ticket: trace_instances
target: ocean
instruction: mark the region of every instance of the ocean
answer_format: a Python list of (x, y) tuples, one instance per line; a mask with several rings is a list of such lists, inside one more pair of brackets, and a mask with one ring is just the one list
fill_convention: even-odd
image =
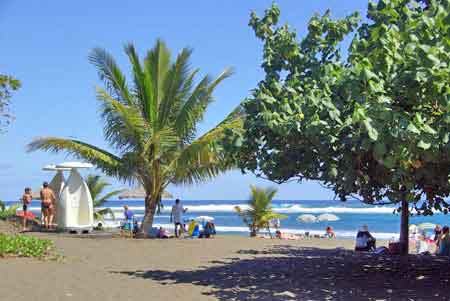
[[(396, 207), (382, 206), (372, 206), (363, 204), (355, 200), (343, 203), (335, 200), (273, 200), (273, 211), (287, 215), (287, 219), (281, 220), (281, 230), (290, 233), (297, 233), (324, 234), (326, 226), (332, 226), (338, 238), (350, 238), (355, 236), (359, 226), (366, 224), (373, 235), (379, 239), (385, 239), (398, 238), (399, 234), (400, 216), (392, 213)], [(217, 232), (221, 234), (248, 235), (248, 229), (234, 210), (235, 205), (245, 208), (246, 200), (183, 200), (182, 205), (189, 210), (183, 215), (183, 219), (189, 220), (198, 216), (210, 216), (214, 218)], [(116, 219), (109, 217), (105, 218), (105, 225), (113, 227), (118, 226), (123, 214), (123, 205), (128, 205), (138, 219), (142, 219), (144, 212), (144, 200), (125, 199), (127, 200), (112, 200), (105, 203), (105, 207), (111, 207), (115, 213)], [(155, 226), (162, 226), (170, 229), (174, 227), (170, 224), (170, 210), (175, 201), (171, 200), (164, 200), (162, 209), (160, 214), (155, 216), (154, 222)], [(413, 216), (409, 219), (411, 224), (417, 224), (428, 222), (444, 225), (450, 224), (450, 217), (441, 213), (437, 213), (432, 216)], [(297, 220), (298, 216), (304, 214), (312, 214), (317, 216), (324, 213), (331, 213), (339, 217), (338, 221), (303, 223)], [(31, 212), (40, 215), (40, 201), (33, 201), (30, 207)], [(7, 202), (8, 206), (14, 202)]]

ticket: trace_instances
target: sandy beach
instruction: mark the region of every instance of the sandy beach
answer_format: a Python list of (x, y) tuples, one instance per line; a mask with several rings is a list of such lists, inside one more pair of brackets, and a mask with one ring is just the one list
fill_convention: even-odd
[(231, 236), (220, 236), (213, 239), (179, 239), (155, 240), (112, 238), (78, 238), (68, 235), (39, 233), (35, 235), (52, 239), (64, 259), (60, 262), (21, 258), (0, 259), (0, 269), (2, 276), (0, 283), (0, 300), (7, 300), (305, 300), (449, 300), (450, 265), (448, 259), (419, 258), (411, 254), (407, 264), (396, 258), (358, 255), (348, 250), (354, 246), (351, 240), (312, 239), (297, 241), (287, 241)]

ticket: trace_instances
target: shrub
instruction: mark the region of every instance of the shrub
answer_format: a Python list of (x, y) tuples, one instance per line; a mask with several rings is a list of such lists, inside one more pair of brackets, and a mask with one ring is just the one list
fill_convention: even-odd
[(42, 258), (49, 255), (54, 246), (52, 241), (46, 239), (42, 239), (30, 236), (20, 235), (8, 235), (0, 233), (0, 257), (4, 257), (9, 255), (13, 256)]
[(16, 215), (16, 211), (20, 206), (19, 204), (11, 205), (10, 207), (6, 208), (5, 204), (1, 201), (0, 202), (0, 220), (6, 220)]

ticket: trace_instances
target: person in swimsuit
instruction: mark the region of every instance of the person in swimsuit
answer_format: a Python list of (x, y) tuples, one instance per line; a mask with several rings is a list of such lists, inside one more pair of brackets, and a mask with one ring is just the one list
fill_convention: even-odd
[(27, 229), (26, 225), (27, 223), (27, 215), (28, 207), (32, 200), (32, 193), (30, 188), (25, 188), (25, 189), (24, 193), (22, 197), (23, 207), (23, 231), (26, 231)]
[(40, 191), (41, 201), (42, 213), (44, 217), (44, 226), (46, 229), (50, 229), (52, 225), (54, 212), (53, 214), (54, 203), (56, 199), (55, 195), (51, 188), (49, 186), (47, 182), (45, 182), (44, 181), (42, 190)]

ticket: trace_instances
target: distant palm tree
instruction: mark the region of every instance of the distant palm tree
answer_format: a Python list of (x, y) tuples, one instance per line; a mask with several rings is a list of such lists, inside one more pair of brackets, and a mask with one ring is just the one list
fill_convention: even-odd
[(260, 229), (268, 229), (270, 235), (270, 221), (274, 219), (283, 219), (287, 217), (287, 216), (273, 212), (272, 207), (272, 200), (278, 190), (272, 188), (264, 189), (251, 185), (251, 196), (248, 202), (249, 209), (243, 209), (236, 205), (235, 208), (236, 212), (242, 217), (243, 221), (249, 228), (251, 237), (254, 237)]
[(103, 207), (104, 203), (109, 199), (123, 192), (125, 190), (115, 190), (104, 195), (104, 196), (100, 197), (100, 195), (106, 187), (112, 185), (107, 182), (99, 175), (95, 175), (89, 174), (86, 179), (86, 182), (90, 192), (93, 200), (94, 214), (94, 220), (104, 220), (104, 216), (109, 213), (115, 219), (114, 213), (111, 208), (105, 208), (98, 210), (94, 210), (97, 208)]
[(154, 215), (160, 205), (162, 193), (169, 184), (191, 184), (205, 181), (232, 167), (220, 142), (228, 129), (241, 130), (243, 125), (239, 110), (236, 110), (214, 128), (198, 137), (196, 127), (203, 118), (205, 111), (213, 99), (212, 94), (216, 87), (233, 72), (227, 69), (214, 80), (208, 74), (196, 83), (195, 77), (199, 69), (190, 69), (189, 60), (192, 50), (184, 48), (178, 55), (175, 61), (171, 62), (170, 53), (164, 42), (158, 40), (154, 48), (148, 51), (142, 63), (132, 44), (125, 45), (125, 51), (130, 61), (132, 78), (130, 86), (112, 56), (102, 49), (94, 49), (90, 55), (90, 61), (97, 67), (100, 77), (105, 83), (106, 89), (97, 88), (97, 97), (101, 104), (101, 115), (104, 121), (104, 136), (111, 147), (118, 155), (78, 140), (53, 137), (38, 138), (29, 144), (29, 151), (40, 150), (56, 152), (64, 151), (94, 164), (106, 174), (127, 181), (138, 181), (146, 191), (145, 206), (145, 215), (142, 229), (145, 234), (152, 225)]

